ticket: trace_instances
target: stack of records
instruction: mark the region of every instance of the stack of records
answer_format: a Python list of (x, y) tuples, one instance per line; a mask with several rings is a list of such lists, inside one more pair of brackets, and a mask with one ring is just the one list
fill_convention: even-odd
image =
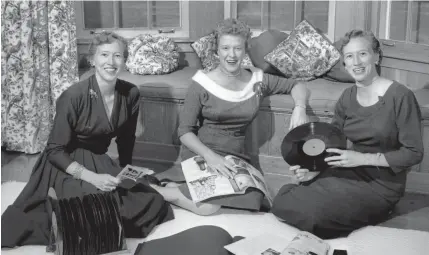
[(52, 218), (52, 224), (53, 236), (55, 240), (55, 254), (67, 255), (72, 254), (104, 254), (124, 250), (126, 245), (122, 221), (119, 212), (119, 207), (112, 193), (101, 193), (97, 194), (90, 194), (85, 196), (81, 199), (77, 197), (75, 198), (57, 200), (53, 207)]

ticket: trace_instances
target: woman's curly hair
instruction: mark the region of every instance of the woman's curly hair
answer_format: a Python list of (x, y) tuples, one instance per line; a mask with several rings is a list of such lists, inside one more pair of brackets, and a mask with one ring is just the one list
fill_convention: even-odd
[(217, 27), (218, 28), (214, 29), (215, 43), (212, 48), (215, 52), (217, 50), (220, 38), (223, 35), (234, 35), (243, 37), (245, 41), (245, 45), (246, 53), (248, 50), (250, 45), (251, 33), (250, 27), (244, 22), (240, 20), (233, 18), (228, 18), (218, 23)]
[(116, 41), (122, 43), (124, 50), (123, 54), (125, 62), (127, 58), (129, 53), (128, 52), (128, 43), (126, 39), (113, 32), (107, 31), (101, 31), (103, 32), (95, 33), (95, 34), (89, 47), (89, 52), (91, 60), (92, 59), (96, 52), (98, 46), (105, 44), (110, 44), (115, 42)]
[(371, 45), (373, 52), (379, 55), (379, 60), (377, 65), (380, 66), (383, 55), (379, 41), (371, 31), (366, 31), (358, 29), (353, 29), (345, 34), (345, 35), (341, 40), (342, 43), (340, 47), (340, 52), (343, 53), (343, 48), (349, 43), (351, 39), (355, 38), (359, 38), (362, 37), (368, 39), (371, 44)]

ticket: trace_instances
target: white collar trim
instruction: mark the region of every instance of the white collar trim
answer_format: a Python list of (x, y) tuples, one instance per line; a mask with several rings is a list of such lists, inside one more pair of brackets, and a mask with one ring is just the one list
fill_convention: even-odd
[(253, 88), (256, 82), (262, 82), (263, 76), (263, 70), (253, 67), (249, 68), (252, 72), (252, 76), (250, 80), (246, 86), (240, 91), (235, 91), (227, 89), (218, 84), (208, 77), (203, 71), (199, 70), (197, 72), (192, 78), (195, 82), (199, 83), (202, 87), (215, 96), (226, 101), (235, 102), (240, 102), (248, 99), (255, 95), (255, 92)]

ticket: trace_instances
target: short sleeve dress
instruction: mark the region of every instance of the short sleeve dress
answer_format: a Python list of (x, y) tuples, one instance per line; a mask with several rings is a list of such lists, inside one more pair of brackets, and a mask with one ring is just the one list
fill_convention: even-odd
[[(245, 134), (247, 129), (258, 113), (261, 103), (266, 96), (277, 94), (290, 94), (293, 87), (297, 82), (292, 79), (288, 79), (268, 74), (264, 74), (263, 71), (257, 68), (249, 69), (252, 73), (251, 79), (242, 91), (235, 91), (229, 90), (217, 84), (212, 80), (202, 71), (198, 71), (192, 78), (193, 82), (188, 91), (183, 108), (180, 114), (180, 122), (178, 130), (179, 137), (189, 132), (193, 132), (200, 139), (202, 143), (222, 156), (230, 155), (234, 155), (248, 161), (251, 160), (245, 151)], [(230, 207), (258, 210), (260, 204), (261, 196), (254, 197), (246, 195), (231, 196), (224, 199), (214, 199), (207, 202), (214, 203)], [(181, 147), (181, 159), (185, 160), (196, 155), (185, 146)], [(186, 196), (190, 197), (185, 184), (180, 188)]]
[[(65, 90), (57, 101), (56, 114), (54, 122), (46, 148), (41, 154), (34, 167), (29, 181), (14, 203), (6, 209), (2, 216), (2, 247), (11, 247), (32, 244), (48, 244), (50, 227), (50, 216), (47, 211), (48, 191), (51, 187), (55, 189), (58, 198), (82, 197), (87, 194), (102, 192), (93, 185), (81, 180), (75, 179), (64, 171), (74, 161), (78, 162), (89, 170), (98, 173), (105, 173), (115, 176), (120, 172), (123, 166), (131, 163), (133, 147), (135, 140), (135, 132), (138, 115), (140, 94), (138, 88), (132, 84), (118, 79), (115, 87), (114, 102), (111, 116), (107, 116), (102, 97), (95, 75), (86, 79)], [(130, 189), (118, 187), (113, 193), (119, 205), (126, 237), (145, 237), (156, 225), (173, 218), (171, 207), (164, 201), (163, 197), (145, 183), (139, 183)], [(111, 141), (115, 136), (119, 154), (119, 165), (106, 154)]]
[(407, 173), (412, 166), (419, 163), (423, 157), (423, 143), (421, 127), (421, 114), (419, 106), (413, 92), (400, 83), (393, 82), (383, 96), (379, 96), (379, 101), (373, 105), (365, 107), (359, 104), (357, 100), (357, 87), (353, 86), (345, 90), (336, 105), (335, 112), (332, 124), (339, 128), (352, 143), (352, 150), (364, 153), (383, 153), (390, 167), (362, 166), (351, 168), (330, 168), (322, 173), (310, 182), (298, 186), (290, 184), (283, 186), (274, 200), (273, 213), (278, 217), (303, 230), (313, 232), (323, 238), (333, 238), (347, 234), (356, 229), (371, 224), (377, 224), (385, 218), (404, 193)]

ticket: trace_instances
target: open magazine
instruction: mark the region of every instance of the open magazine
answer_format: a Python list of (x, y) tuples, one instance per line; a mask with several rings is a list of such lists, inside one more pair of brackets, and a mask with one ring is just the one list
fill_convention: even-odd
[(270, 204), (272, 204), (272, 199), (268, 191), (266, 182), (261, 172), (245, 161), (235, 156), (229, 155), (224, 158), (234, 163), (234, 166), (237, 171), (236, 173), (231, 173), (235, 176), (231, 179), (230, 179), (221, 175), (216, 171), (212, 170), (201, 156), (196, 156), (186, 160), (181, 163), (183, 171), (192, 199), (195, 203), (203, 201), (210, 198), (227, 195), (236, 194), (244, 194), (246, 190), (250, 187), (258, 189), (264, 193)]
[(225, 246), (225, 249), (236, 255), (328, 255), (331, 248), (327, 242), (308, 232), (301, 231), (289, 242), (288, 238), (267, 234), (249, 238), (245, 238), (241, 240)]
[(136, 185), (136, 184), (138, 180), (146, 175), (151, 175), (155, 172), (153, 170), (143, 167), (136, 166), (127, 164), (116, 177), (121, 181), (120, 185), (122, 188), (129, 189)]

